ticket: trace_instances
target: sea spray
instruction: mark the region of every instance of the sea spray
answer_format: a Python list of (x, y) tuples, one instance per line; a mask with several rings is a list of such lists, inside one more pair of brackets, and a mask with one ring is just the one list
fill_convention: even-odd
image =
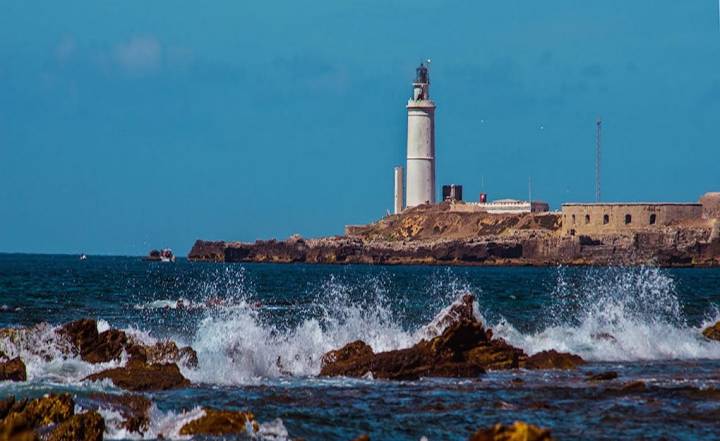
[(183, 371), (192, 381), (225, 384), (256, 382), (263, 378), (291, 375), (296, 376), (313, 376), (319, 373), (323, 354), (351, 341), (362, 339), (372, 346), (376, 352), (410, 346), (415, 342), (414, 336), (400, 326), (381, 291), (373, 288), (360, 300), (353, 300), (346, 286), (332, 277), (323, 285), (323, 289), (309, 308), (313, 310), (313, 316), (303, 319), (294, 328), (272, 324), (262, 319), (259, 308), (252, 302), (239, 303), (229, 310), (221, 309), (209, 312), (201, 322), (192, 344), (198, 353), (200, 361), (200, 369)]
[(579, 278), (569, 280), (564, 269), (559, 268), (556, 287), (552, 294), (554, 302), (541, 314), (550, 322), (543, 330), (522, 334), (513, 325), (502, 319), (493, 325), (496, 335), (506, 338), (511, 344), (521, 347), (530, 354), (545, 350), (554, 349), (578, 354), (589, 360), (602, 361), (664, 360), (705, 358), (720, 359), (720, 345), (706, 340), (700, 335), (701, 328), (688, 326), (676, 293), (673, 279), (662, 270), (655, 268), (608, 268), (584, 270)]

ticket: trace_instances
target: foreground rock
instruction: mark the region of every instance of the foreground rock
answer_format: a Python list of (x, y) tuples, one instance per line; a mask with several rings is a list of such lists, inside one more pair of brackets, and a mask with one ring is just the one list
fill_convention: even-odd
[(99, 413), (94, 411), (90, 411), (82, 414), (75, 415), (69, 419), (61, 423), (53, 430), (48, 438), (48, 441), (76, 441), (80, 440), (91, 441), (102, 441), (105, 428), (105, 424), (103, 419)]
[(371, 347), (362, 341), (355, 341), (339, 349), (327, 353), (323, 356), (320, 376), (370, 377), (374, 378), (398, 380), (412, 380), (422, 377), (476, 377), (488, 370), (524, 368), (533, 369), (571, 369), (583, 363), (583, 359), (576, 355), (559, 353), (555, 351), (546, 351), (529, 358), (521, 349), (511, 346), (502, 339), (494, 338), (491, 329), (485, 329), (473, 313), (474, 296), (466, 294), (461, 299), (434, 319), (427, 334), (432, 335), (434, 331), (441, 329), (441, 324), (446, 326), (440, 335), (428, 339), (424, 339), (410, 348), (378, 353), (374, 353)]
[(8, 381), (21, 382), (27, 380), (26, 367), (23, 361), (18, 357), (4, 362), (0, 362), (0, 381)]
[(16, 401), (14, 397), (10, 397), (0, 402), (0, 440), (27, 441), (36, 441), (40, 439), (39, 433), (43, 433), (43, 439), (50, 441), (102, 441), (104, 429), (104, 422), (101, 416), (96, 412), (89, 412), (75, 415), (74, 410), (74, 400), (67, 394), (57, 395), (53, 394), (30, 401), (26, 400)]
[(96, 320), (83, 319), (65, 324), (58, 330), (58, 334), (68, 339), (72, 345), (75, 353), (88, 363), (104, 363), (120, 359), (123, 351), (133, 360), (145, 361), (151, 364), (158, 363), (183, 363), (190, 367), (196, 367), (198, 362), (197, 355), (193, 349), (189, 347), (179, 348), (174, 342), (167, 340), (161, 341), (149, 346), (137, 341), (123, 331), (112, 329), (99, 333)]
[(713, 340), (720, 341), (720, 321), (717, 322), (717, 323), (704, 329), (702, 333), (705, 337), (711, 340)]
[(469, 438), (469, 441), (552, 441), (551, 432), (547, 429), (543, 429), (533, 425), (518, 421), (510, 426), (504, 426), (498, 423), (494, 427), (479, 430)]
[(361, 377), (369, 374), (374, 378), (397, 380), (413, 380), (422, 377), (476, 377), (484, 373), (486, 369), (518, 368), (520, 360), (526, 355), (520, 350), (512, 347), (500, 340), (491, 340), (489, 333), (477, 322), (463, 320), (448, 327), (441, 335), (430, 340), (423, 340), (410, 348), (375, 354), (369, 346), (360, 341), (353, 342), (338, 350), (329, 352), (323, 358), (320, 376), (340, 376)]
[(151, 364), (138, 360), (131, 360), (126, 366), (105, 370), (87, 377), (84, 379), (91, 381), (98, 381), (106, 379), (110, 379), (115, 386), (132, 391), (156, 391), (188, 387), (191, 383), (182, 374), (177, 365), (173, 363), (157, 364)]
[(219, 436), (223, 435), (245, 433), (249, 431), (256, 432), (260, 429), (253, 414), (249, 412), (239, 412), (218, 410), (205, 407), (203, 416), (188, 423), (183, 426), (180, 431), (180, 435), (188, 436), (201, 435)]

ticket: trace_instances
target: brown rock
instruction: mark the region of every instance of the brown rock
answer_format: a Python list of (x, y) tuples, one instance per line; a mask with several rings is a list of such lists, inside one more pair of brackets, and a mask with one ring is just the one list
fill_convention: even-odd
[(521, 349), (513, 347), (501, 339), (493, 339), (492, 331), (484, 329), (482, 325), (475, 317), (473, 311), (474, 296), (467, 294), (437, 317), (425, 330), (427, 335), (432, 335), (444, 327), (440, 334), (428, 340), (423, 340), (409, 348), (375, 354), (369, 346), (361, 341), (353, 342), (340, 349), (328, 352), (322, 359), (321, 376), (343, 376), (360, 377), (370, 372), (374, 378), (410, 380), (422, 377), (477, 377), (488, 369), (514, 369), (524, 364), (527, 356)]
[(352, 440), (353, 441), (370, 441), (370, 439), (369, 435), (365, 434), (363, 434)]
[(369, 372), (372, 361), (375, 354), (370, 346), (359, 340), (350, 343), (339, 349), (326, 353), (322, 358), (321, 364), (322, 366), (320, 376), (344, 376), (359, 377), (364, 375)]
[(18, 409), (16, 405), (12, 411), (22, 412), (31, 426), (35, 428), (59, 423), (64, 421), (74, 415), (74, 402), (72, 398), (69, 394), (61, 394), (59, 395), (51, 394), (34, 400), (27, 403), (22, 410)]
[(61, 423), (71, 418), (74, 412), (74, 403), (69, 394), (55, 395), (53, 394), (30, 401), (26, 400), (16, 401), (14, 397), (10, 397), (0, 402), (0, 411), (3, 417), (0, 423), (0, 441), (36, 441), (38, 437), (34, 430), (53, 424)]
[(248, 423), (254, 432), (258, 431), (259, 427), (253, 414), (249, 412), (236, 412), (219, 410), (204, 408), (205, 415), (184, 425), (180, 431), (180, 435), (222, 435), (238, 433), (245, 433), (248, 428)]
[(324, 356), (320, 375), (331, 376), (347, 376), (358, 377), (370, 372), (374, 378), (402, 380), (410, 380), (422, 377), (475, 377), (485, 372), (486, 369), (500, 369), (517, 368), (526, 356), (522, 350), (512, 347), (501, 339), (491, 340), (491, 331), (486, 331), (478, 321), (474, 319), (470, 320), (464, 319), (449, 326), (438, 336), (429, 341), (423, 340), (409, 348), (374, 354), (369, 346), (360, 341), (353, 342), (338, 350), (330, 352)]
[(720, 341), (720, 321), (719, 321), (713, 325), (706, 328), (702, 331), (702, 334), (708, 339), (713, 340)]
[(448, 307), (446, 311), (442, 311), (431, 323), (424, 328), (425, 338), (432, 338), (441, 334), (444, 329), (453, 324), (462, 321), (475, 321), (473, 306), (475, 299), (472, 294), (467, 293)]
[(12, 413), (0, 421), (0, 441), (40, 441), (37, 435), (33, 430), (32, 426), (25, 415), (21, 413)]
[(105, 428), (105, 424), (103, 419), (100, 414), (94, 411), (90, 411), (82, 414), (75, 415), (58, 425), (49, 435), (48, 441), (102, 441)]
[(168, 340), (164, 340), (158, 342), (151, 346), (145, 346), (144, 349), (146, 356), (147, 363), (182, 363), (188, 367), (194, 368), (198, 366), (198, 360), (197, 353), (190, 347), (179, 348), (175, 342)]
[(178, 348), (177, 344), (169, 340), (160, 341), (150, 346), (146, 346), (136, 341), (122, 330), (110, 329), (101, 333), (97, 333), (97, 321), (88, 319), (82, 319), (65, 325), (57, 332), (69, 340), (82, 359), (90, 363), (103, 363), (120, 359), (124, 350), (131, 360), (146, 362), (151, 364), (166, 363), (182, 363), (189, 367), (197, 367), (198, 361), (196, 352), (190, 347)]
[(18, 357), (13, 359), (5, 362), (0, 363), (0, 381), (13, 381), (18, 382), (27, 380), (26, 367), (22, 360)]
[(0, 400), (0, 420), (6, 417), (10, 412), (15, 404), (15, 398), (14, 396), (10, 396), (2, 400)]
[(92, 363), (103, 363), (115, 360), (119, 360), (123, 350), (130, 349), (133, 345), (123, 331), (112, 329), (99, 333), (97, 330), (97, 321), (88, 319), (83, 319), (65, 324), (57, 333), (64, 336), (75, 346), (77, 352), (83, 360)]
[(150, 421), (149, 412), (152, 402), (144, 396), (127, 394), (121, 395), (101, 394), (91, 395), (90, 399), (99, 403), (101, 407), (109, 408), (118, 413), (123, 417), (122, 427), (131, 432), (143, 433), (148, 429)]
[(469, 438), (469, 441), (553, 441), (549, 429), (542, 429), (536, 426), (518, 421), (510, 426), (504, 426), (498, 423), (493, 427), (479, 430)]
[(131, 360), (126, 366), (122, 367), (105, 370), (87, 377), (86, 380), (95, 381), (102, 380), (108, 378), (117, 386), (126, 390), (137, 391), (165, 390), (186, 387), (191, 383), (181, 373), (177, 365), (173, 363), (161, 364), (150, 364), (137, 360)]
[(525, 362), (523, 367), (530, 369), (574, 369), (578, 366), (584, 364), (585, 362), (581, 357), (573, 354), (558, 352), (554, 350), (543, 351), (529, 357)]

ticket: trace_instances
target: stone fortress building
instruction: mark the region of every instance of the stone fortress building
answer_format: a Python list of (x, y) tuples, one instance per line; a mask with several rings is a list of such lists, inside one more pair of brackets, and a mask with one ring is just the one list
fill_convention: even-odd
[(703, 206), (699, 203), (638, 203), (623, 202), (619, 203), (567, 203), (562, 205), (562, 231), (564, 235), (577, 235), (615, 234), (625, 231), (633, 231), (659, 228), (683, 222), (702, 218), (703, 212)]

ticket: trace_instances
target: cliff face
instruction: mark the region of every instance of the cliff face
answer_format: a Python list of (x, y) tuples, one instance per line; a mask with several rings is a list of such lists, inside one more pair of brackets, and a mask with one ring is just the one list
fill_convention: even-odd
[(632, 233), (591, 236), (565, 236), (561, 234), (560, 215), (551, 213), (493, 215), (485, 213), (459, 213), (450, 211), (445, 204), (433, 207), (419, 207), (366, 226), (349, 227), (346, 236), (304, 240), (298, 236), (283, 241), (271, 240), (252, 243), (196, 241), (189, 255), (189, 259), (231, 262), (324, 263), (506, 265), (631, 265), (648, 264), (662, 266), (720, 266), (720, 241), (712, 235), (714, 222), (696, 222), (691, 225), (676, 225)]

